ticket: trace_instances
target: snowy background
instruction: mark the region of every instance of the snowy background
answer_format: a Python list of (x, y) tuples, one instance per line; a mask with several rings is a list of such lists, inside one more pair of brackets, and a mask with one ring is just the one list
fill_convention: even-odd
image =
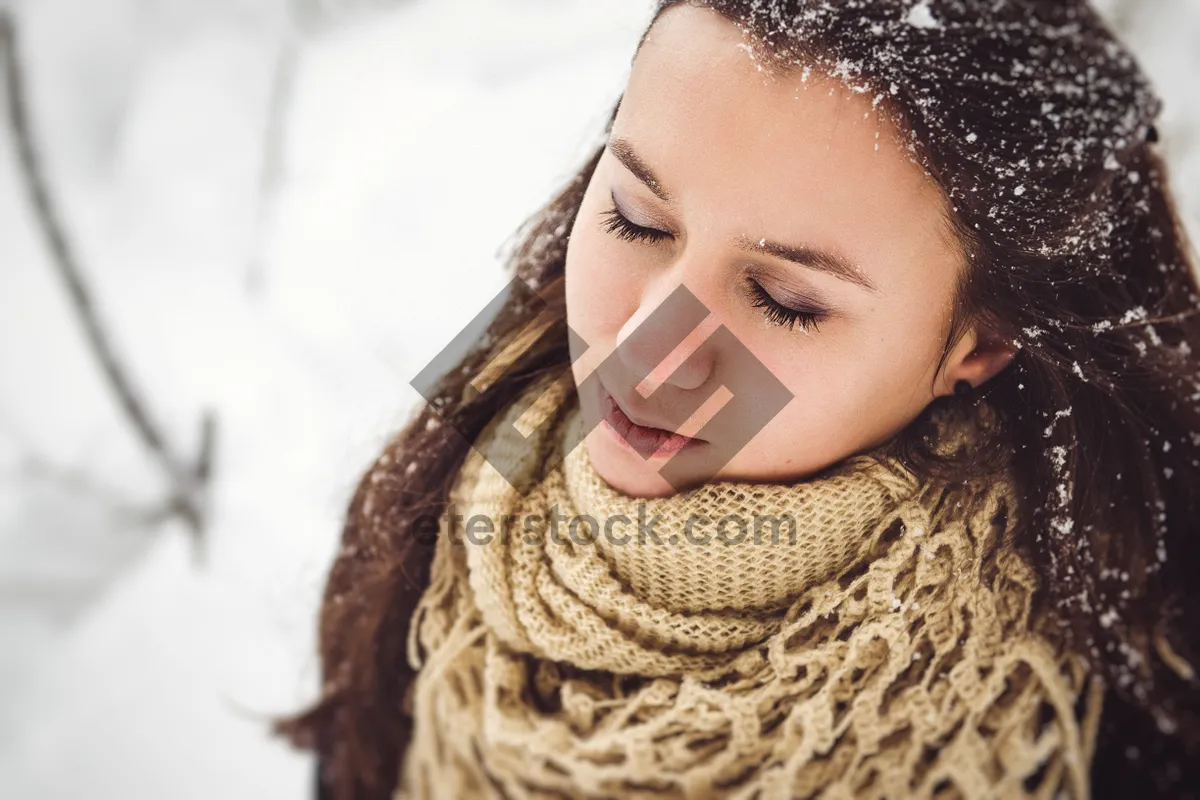
[[(172, 491), (162, 469), (132, 429), (98, 367), (29, 200), (11, 124), (0, 125), (0, 796), (7, 798), (303, 798), (310, 795), (311, 762), (265, 735), (268, 717), (300, 708), (316, 695), (315, 616), (347, 500), (361, 470), (420, 401), (408, 381), (504, 286), (497, 250), (596, 145), (650, 11), (650, 0), (0, 0), (16, 21), (29, 124), (61, 223), (115, 350), (176, 456), (194, 459), (205, 412), (217, 419), (207, 526), (200, 541), (180, 519), (155, 516)], [(1200, 0), (1108, 0), (1100, 5), (1121, 27), (1167, 100), (1161, 131), (1192, 235), (1200, 233), (1200, 108), (1193, 85), (1200, 70)]]

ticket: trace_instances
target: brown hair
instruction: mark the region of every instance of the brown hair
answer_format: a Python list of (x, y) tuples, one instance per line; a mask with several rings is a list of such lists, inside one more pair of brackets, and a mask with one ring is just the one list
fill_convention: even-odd
[[(661, 0), (642, 42), (662, 12), (681, 4), (709, 7), (740, 26), (773, 69), (789, 73), (811, 63), (867, 92), (895, 119), (919, 162), (943, 189), (967, 262), (945, 354), (969, 320), (984, 321), (1012, 338), (1019, 349), (1011, 365), (981, 388), (1004, 421), (990, 451), (1013, 457), (1027, 512), (1016, 541), (1043, 578), (1042, 603), (1065, 637), (1121, 699), (1200, 756), (1194, 665), (1200, 655), (1200, 594), (1186, 590), (1197, 565), (1197, 493), (1200, 489), (1200, 289), (1152, 132), (1159, 104), (1134, 61), (1085, 2), (946, 0), (935, 5), (939, 19), (913, 19), (907, 0), (779, 0)], [(568, 365), (564, 272), (567, 240), (603, 149), (600, 145), (550, 203), (522, 225), (507, 253), (508, 269), (537, 292), (546, 309), (513, 300), (498, 313), (482, 345), (438, 381), (435, 398), (417, 412), (363, 476), (352, 499), (320, 615), (323, 688), (315, 707), (276, 726), (296, 744), (319, 752), (333, 798), (389, 798), (394, 791), (411, 724), (403, 702), (414, 675), (405, 658), (409, 619), (428, 578), (433, 543), (418, 522), (442, 513), (453, 480), (475, 434), (539, 375)], [(927, 452), (924, 433), (935, 406), (963, 400), (939, 397), (893, 444), (919, 474), (979, 475), (995, 468), (996, 459), (950, 465)], [(553, 321), (546, 333), (480, 395), (467, 387), (496, 351), (546, 313)]]

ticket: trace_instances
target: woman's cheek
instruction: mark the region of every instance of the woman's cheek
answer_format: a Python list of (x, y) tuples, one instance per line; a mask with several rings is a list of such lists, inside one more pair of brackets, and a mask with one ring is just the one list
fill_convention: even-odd
[(628, 288), (621, 281), (613, 279), (620, 271), (613, 268), (611, 248), (590, 231), (576, 239), (573, 237), (567, 261), (567, 321), (570, 327), (586, 345), (582, 366), (589, 372), (606, 355), (623, 323), (623, 319), (618, 319), (623, 304), (621, 300)]
[[(615, 339), (627, 320), (639, 310), (640, 294), (637, 265), (631, 262), (627, 250), (604, 240), (595, 243), (588, 254), (581, 290), (584, 294), (580, 301), (588, 307), (588, 319), (591, 330), (600, 336), (602, 341)], [(576, 329), (582, 335), (585, 331)]]

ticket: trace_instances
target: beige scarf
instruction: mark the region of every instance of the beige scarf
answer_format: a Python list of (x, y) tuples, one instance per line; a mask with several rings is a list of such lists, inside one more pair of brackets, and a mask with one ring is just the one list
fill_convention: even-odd
[[(999, 546), (1018, 509), (1010, 480), (983, 486), (922, 486), (904, 467), (875, 453), (849, 459), (836, 471), (791, 485), (717, 481), (663, 498), (639, 499), (615, 491), (593, 469), (581, 437), (582, 418), (569, 374), (563, 382), (542, 381), (528, 390), (535, 403), (519, 422), (516, 402), (484, 428), (457, 478), (435, 549), (432, 577), (411, 621), (408, 658), (418, 675), (408, 695), (415, 727), (395, 797), (399, 798), (726, 798), (1085, 797), (1103, 689), (1075, 659), (1059, 654), (1030, 612), (1036, 575), (1012, 549)], [(939, 419), (939, 447), (966, 447), (983, 414), (969, 424)], [(520, 494), (493, 464), (530, 476), (532, 490)], [(493, 521), (490, 541), (481, 520), (467, 538), (464, 528), (475, 514)], [(547, 414), (555, 419), (545, 432), (525, 440), (525, 433)], [(659, 519), (639, 538), (638, 518)], [(553, 511), (560, 513), (557, 537), (547, 528)]]

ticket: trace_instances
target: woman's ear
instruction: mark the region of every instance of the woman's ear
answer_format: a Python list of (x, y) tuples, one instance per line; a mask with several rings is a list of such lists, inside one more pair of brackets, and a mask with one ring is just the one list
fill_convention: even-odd
[(992, 327), (976, 323), (961, 336), (942, 369), (935, 393), (937, 395), (954, 395), (954, 387), (961, 381), (966, 381), (974, 388), (978, 388), (1007, 367), (1019, 349), (1012, 336), (1005, 335)]

